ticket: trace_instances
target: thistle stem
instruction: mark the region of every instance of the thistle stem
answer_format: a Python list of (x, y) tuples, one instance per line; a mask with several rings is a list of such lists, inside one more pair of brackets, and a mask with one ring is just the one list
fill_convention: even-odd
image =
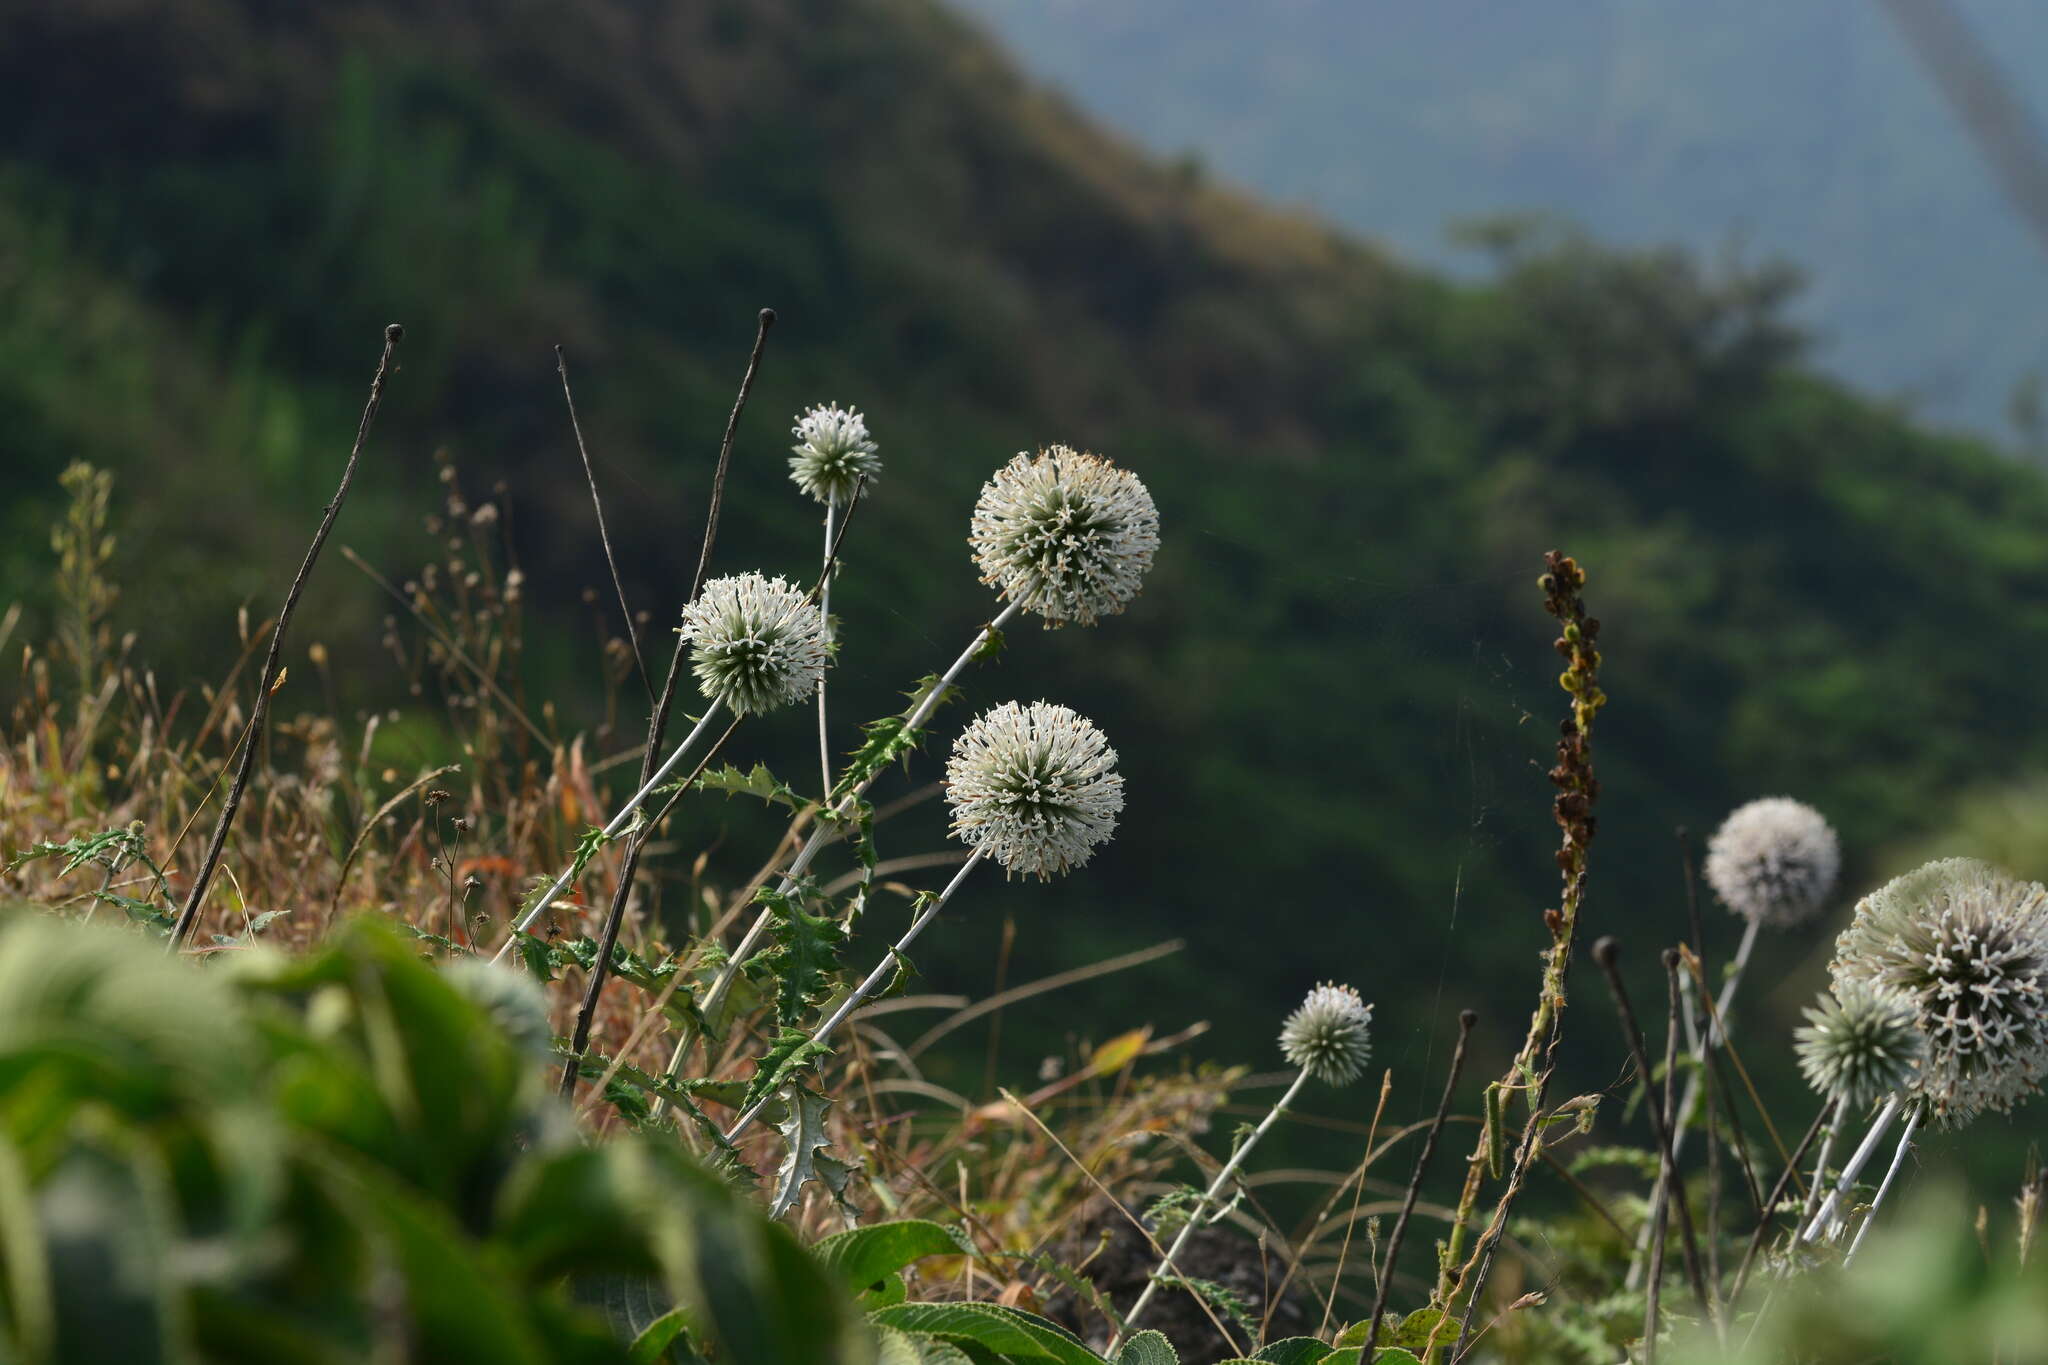
[(1923, 1113), (1923, 1107), (1915, 1104), (1909, 1113), (1891, 1162), (1867, 1213), (1843, 1259), (1844, 1267), (1853, 1261), (1877, 1215), (1879, 1209), (1895, 1181)]
[(1811, 1185), (1802, 1209), (1802, 1217), (1810, 1217), (1826, 1185), (1826, 1173), (1833, 1144), (1840, 1127), (1840, 1108), (1838, 1104), (1832, 1112), (1822, 1139)]
[(1135, 1324), (1156, 1293), (1162, 1276), (1173, 1271), (1175, 1261), (1208, 1210), (1264, 1135), (1288, 1108), (1309, 1077), (1308, 1069), (1303, 1069), (1261, 1122), (1230, 1157), (1189, 1213), (1188, 1217), (1159, 1265), (1148, 1278), (1147, 1286), (1124, 1319), (1123, 1329), (1116, 1334), (1109, 1345), (1109, 1354), (1114, 1355), (1124, 1336)]
[[(660, 766), (604, 827), (602, 833), (606, 839), (615, 838), (626, 826), (639, 806), (659, 787), (680, 764), (687, 753), (709, 730), (720, 709), (720, 703), (714, 700), (708, 704), (704, 716)], [(532, 906), (514, 925), (505, 942), (494, 956), (493, 962), (502, 961), (524, 933), (574, 878), (577, 870), (572, 862), (535, 901)]]
[(1830, 1241), (1837, 1234), (1833, 1231), (1836, 1211), (1874, 1152), (1875, 1148), (1901, 1107), (1901, 1100), (1895, 1095), (1887, 1100), (1853, 1155), (1845, 1165), (1836, 1185), (1800, 1235), (1801, 1243), (1814, 1241), (1827, 1228)]
[[(888, 954), (882, 958), (868, 976), (811, 1035), (810, 1042), (814, 1045), (824, 1043), (855, 1009), (881, 987), (899, 957), (915, 940), (944, 907), (985, 855), (982, 849), (976, 848), (961, 866), (940, 894), (919, 913)], [(726, 1143), (733, 1143), (750, 1126), (773, 1097), (769, 1095), (757, 1101), (741, 1114), (724, 1136)]]
[[(819, 608), (824, 624), (825, 642), (829, 649), (833, 639), (831, 620), (831, 581), (834, 570), (833, 558), (837, 507), (836, 498), (827, 501), (824, 519), (824, 557), (819, 586)], [(821, 672), (816, 698), (821, 782), (821, 791), (829, 797), (833, 784), (828, 732), (827, 678)]]
[[(904, 717), (903, 728), (906, 733), (923, 725), (937, 707), (945, 692), (988, 640), (1021, 609), (1013, 602), (981, 629), (937, 683)], [(878, 773), (863, 779), (833, 807), (832, 818), (820, 821), (781, 877), (775, 895), (787, 896), (821, 850), (838, 832), (838, 820), (849, 814)], [(764, 904), (705, 997), (700, 1011), (708, 1020), (723, 1002), (741, 966), (758, 945), (770, 919), (771, 910)], [(681, 1040), (669, 1068), (671, 1076), (681, 1061), (681, 1051), (688, 1043), (687, 1035)]]

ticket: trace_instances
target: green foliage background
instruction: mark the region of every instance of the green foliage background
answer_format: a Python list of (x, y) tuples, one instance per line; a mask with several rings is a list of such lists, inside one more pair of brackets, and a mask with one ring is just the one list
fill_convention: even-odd
[[(706, 477), (759, 306), (781, 312), (738, 452), (720, 566), (802, 573), (816, 556), (813, 511), (783, 481), (786, 413), (828, 396), (866, 408), (888, 468), (854, 529), (836, 608), (851, 631), (834, 681), (842, 716), (882, 714), (898, 689), (953, 654), (991, 610), (961, 543), (977, 486), (1010, 452), (1057, 440), (1101, 450), (1142, 473), (1162, 506), (1166, 549), (1143, 598), (1094, 632), (1014, 630), (1005, 660), (971, 677), (970, 705), (1047, 694), (1096, 717), (1122, 749), (1132, 802), (1116, 844), (1058, 889), (992, 886), (924, 950), (936, 978), (980, 990), (1006, 913), (1024, 926), (1011, 979), (1179, 934), (1191, 947), (1169, 966), (1011, 1019), (1007, 1063), (1020, 1068), (1073, 1032), (1214, 1017), (1219, 1054), (1260, 1057), (1280, 1015), (1314, 979), (1347, 978), (1380, 1003), (1380, 1059), (1419, 1076), (1468, 1002), (1486, 1012), (1480, 1049), (1502, 1055), (1519, 1034), (1541, 911), (1555, 895), (1544, 770), (1560, 700), (1533, 585), (1540, 552), (1560, 544), (1591, 567), (1611, 696), (1595, 754), (1605, 790), (1588, 925), (1650, 946), (1685, 933), (1673, 826), (1705, 832), (1738, 800), (1783, 790), (1821, 806), (1842, 828), (1856, 888), (1898, 841), (1941, 840), (1951, 797), (2037, 769), (2048, 739), (2031, 721), (2048, 653), (2048, 489), (1983, 445), (1931, 433), (1813, 373), (1780, 313), (1788, 279), (1503, 225), (1490, 283), (1456, 283), (1138, 157), (1017, 77), (998, 52), (927, 0), (508, 7), (485, 22), (453, 0), (276, 8), (191, 2), (132, 9), (29, 2), (0, 19), (0, 598), (43, 607), (58, 470), (83, 456), (119, 471), (124, 628), (171, 687), (220, 676), (239, 604), (266, 611), (334, 479), (385, 322), (408, 325), (401, 366), (340, 536), (396, 577), (432, 551), (414, 529), (433, 501), (432, 451), (453, 449), (478, 493), (501, 480), (538, 610), (529, 668), (572, 727), (596, 715), (597, 667), (580, 590), (605, 581), (552, 366), (566, 344), (631, 594), (664, 638), (696, 555)], [(376, 591), (331, 561), (309, 607), (350, 708), (395, 700), (375, 651)], [(1825, 926), (1772, 946), (1774, 989), (1751, 1006), (1784, 1022), (1818, 980)], [(800, 772), (807, 739), (795, 723), (735, 756)], [(1601, 1022), (1577, 1064), (1598, 1085), (1620, 1059)], [(1790, 1059), (1758, 1049), (1763, 1083), (1787, 1087)]]

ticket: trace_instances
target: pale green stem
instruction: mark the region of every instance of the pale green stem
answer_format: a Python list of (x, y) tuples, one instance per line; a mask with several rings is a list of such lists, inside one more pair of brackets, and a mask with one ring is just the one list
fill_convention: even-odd
[[(870, 775), (847, 793), (833, 809), (834, 818), (820, 820), (783, 875), (773, 895), (786, 898), (824, 846), (840, 831), (839, 821), (852, 812), (859, 798), (880, 773)], [(921, 727), (937, 707), (943, 695), (990, 637), (1021, 609), (1013, 602), (981, 629), (932, 690), (904, 716), (905, 732)], [(724, 966), (701, 1005), (700, 1015), (711, 1020), (727, 995), (740, 968), (758, 945), (771, 918), (771, 907), (765, 903)], [(665, 1074), (670, 1080), (676, 1075), (691, 1039), (687, 1030), (679, 1038)]]
[(1868, 1162), (1881, 1138), (1899, 1111), (1902, 1101), (1896, 1094), (1889, 1098), (1874, 1120), (1868, 1132), (1844, 1168), (1836, 1185), (1800, 1235), (1799, 1242), (1812, 1242), (1825, 1230), (1830, 1241), (1838, 1234), (1836, 1212), (1852, 1188), (1857, 1177)]
[(1900, 1169), (1912, 1138), (1922, 1116), (1922, 1106), (1915, 1105), (1909, 1113), (1892, 1160), (1884, 1178), (1843, 1260), (1844, 1267), (1848, 1265), (1856, 1255)]
[[(703, 717), (641, 788), (630, 798), (604, 827), (603, 834), (608, 839), (615, 838), (627, 825), (641, 804), (668, 779), (694, 744), (709, 730), (720, 709), (720, 702), (710, 702)], [(577, 871), (573, 863), (535, 901), (532, 907), (514, 925), (505, 942), (494, 956), (493, 962), (502, 961), (517, 942), (519, 937), (568, 886)]]
[(1802, 1217), (1810, 1217), (1817, 1201), (1825, 1187), (1825, 1176), (1833, 1144), (1840, 1127), (1842, 1106), (1838, 1104), (1830, 1118), (1823, 1133), (1810, 1191), (1802, 1209)]
[[(811, 1036), (810, 1043), (823, 1044), (855, 1009), (881, 987), (900, 957), (938, 914), (985, 855), (985, 849), (976, 848), (940, 893), (917, 915), (903, 935), (856, 990), (847, 997)], [(757, 1101), (740, 1115), (725, 1135), (725, 1142), (732, 1143), (752, 1124), (766, 1105), (776, 1097), (770, 1094)]]
[(1258, 1126), (1233, 1153), (1195, 1205), (1158, 1267), (1153, 1272), (1145, 1289), (1124, 1319), (1123, 1329), (1110, 1342), (1109, 1353), (1113, 1356), (1123, 1337), (1135, 1324), (1156, 1293), (1162, 1277), (1173, 1272), (1175, 1260), (1208, 1210), (1264, 1135), (1287, 1109), (1309, 1077), (1309, 1071), (1304, 1068)]
[[(1671, 1140), (1674, 1169), (1702, 1093), (1703, 1069), (1708, 1049), (1724, 1044), (1730, 1009), (1759, 934), (1760, 922), (1752, 918), (1748, 923), (1730, 967), (1729, 974), (1715, 1003), (1715, 1012), (1704, 1033), (1692, 1041), (1691, 1056), (1694, 1064), (1687, 1081), (1673, 1126)], [(1641, 1287), (1651, 1229), (1647, 1222), (1639, 1232), (1634, 1254), (1624, 1286), (1631, 1290)], [(1651, 1207), (1656, 1207), (1662, 1195), (1663, 1178), (1661, 1173), (1652, 1188)]]
[[(819, 607), (825, 630), (825, 641), (829, 647), (833, 639), (830, 611), (833, 570), (832, 555), (837, 507), (836, 498), (827, 501), (824, 522), (824, 551), (819, 588)], [(828, 738), (827, 676), (821, 673), (817, 691), (817, 709), (819, 752), (821, 777), (821, 792), (829, 795), (832, 788), (832, 767)]]

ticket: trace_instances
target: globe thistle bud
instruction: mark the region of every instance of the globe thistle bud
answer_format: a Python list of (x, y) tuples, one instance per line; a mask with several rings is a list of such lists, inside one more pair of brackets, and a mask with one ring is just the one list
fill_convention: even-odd
[(1790, 926), (1815, 914), (1833, 891), (1840, 864), (1839, 845), (1834, 831), (1816, 809), (1790, 798), (1774, 797), (1750, 801), (1729, 815), (1710, 840), (1703, 870), (1712, 889), (1732, 912), (1756, 923), (1778, 927)]
[(1801, 1069), (1809, 1084), (1822, 1095), (1842, 1098), (1846, 1108), (1859, 1109), (1906, 1086), (1925, 1051), (1925, 1040), (1916, 1026), (1913, 1004), (1894, 992), (1859, 981), (1847, 981), (1832, 993), (1822, 992), (1816, 1005), (1802, 1011), (1810, 1022), (1795, 1032), (1795, 1048)]
[(798, 487), (821, 503), (849, 504), (862, 478), (871, 483), (879, 476), (881, 461), (861, 413), (831, 403), (814, 406), (799, 417), (791, 432), (798, 438), (790, 462), (791, 477)]
[(799, 590), (780, 577), (770, 579), (752, 572), (712, 579), (684, 610), (683, 633), (692, 645), (693, 668), (705, 697), (726, 704), (736, 715), (758, 714), (814, 694), (828, 661), (825, 622), (818, 608)]
[(1910, 1006), (1927, 1051), (1909, 1086), (1948, 1126), (1961, 1126), (1986, 1109), (2006, 1113), (2015, 1101), (2037, 1091), (2048, 1068), (2048, 931), (2048, 890), (1971, 859), (1946, 859), (1907, 873), (1858, 902), (1851, 924), (1838, 938), (1831, 972), (1837, 993), (1857, 981), (1898, 993)]
[(1090, 626), (1101, 616), (1117, 614), (1137, 594), (1158, 545), (1158, 514), (1150, 494), (1138, 477), (1095, 455), (1056, 445), (1034, 458), (1020, 453), (984, 485), (972, 517), (969, 540), (984, 583), (996, 587), (1004, 598), (1040, 615), (1050, 627), (1071, 621)]
[(974, 721), (956, 740), (945, 777), (953, 830), (967, 844), (992, 856), (1010, 872), (1036, 875), (1043, 881), (1086, 863), (1095, 847), (1110, 838), (1123, 805), (1123, 780), (1114, 770), (1116, 754), (1097, 727), (1067, 707), (1040, 701), (1027, 706), (1012, 701), (990, 709)]
[(1351, 986), (1328, 983), (1315, 986), (1296, 1010), (1285, 1019), (1279, 1040), (1282, 1052), (1290, 1063), (1331, 1086), (1344, 1086), (1358, 1078), (1370, 1059), (1371, 1008)]

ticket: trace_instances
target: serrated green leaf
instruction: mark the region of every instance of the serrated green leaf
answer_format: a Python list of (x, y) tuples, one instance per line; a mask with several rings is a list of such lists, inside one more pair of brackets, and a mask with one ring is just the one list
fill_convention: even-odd
[(1334, 1347), (1313, 1337), (1296, 1336), (1266, 1344), (1252, 1359), (1265, 1365), (1319, 1365), (1334, 1353)]
[(838, 966), (838, 951), (846, 941), (846, 928), (835, 918), (811, 915), (802, 908), (809, 886), (801, 882), (787, 896), (763, 887), (756, 899), (769, 907), (773, 916), (770, 933), (777, 946), (762, 955), (763, 968), (778, 981), (776, 1014), (779, 1025), (795, 1025), (824, 994)]
[(780, 1091), (788, 1080), (814, 1057), (830, 1054), (829, 1045), (814, 1042), (808, 1034), (799, 1029), (783, 1028), (775, 1043), (757, 1061), (756, 1071), (743, 1095), (740, 1108), (744, 1110)]
[(725, 792), (729, 796), (746, 795), (768, 803), (796, 810), (810, 804), (779, 779), (763, 763), (757, 763), (751, 771), (743, 773), (737, 767), (729, 765), (699, 775), (696, 785), (702, 789)]
[(1029, 1360), (1053, 1360), (1062, 1365), (1103, 1365), (1103, 1359), (1062, 1328), (1035, 1315), (1001, 1305), (978, 1303), (900, 1304), (871, 1313), (870, 1321), (908, 1331), (975, 1343), (1005, 1356)]
[(805, 1184), (814, 1179), (823, 1183), (848, 1213), (846, 1186), (852, 1169), (823, 1150), (831, 1143), (826, 1128), (826, 1116), (832, 1102), (824, 1096), (793, 1084), (783, 1096), (786, 1107), (785, 1118), (776, 1125), (784, 1139), (786, 1151), (776, 1173), (776, 1187), (769, 1216), (779, 1219), (793, 1207)]
[(1386, 1346), (1425, 1353), (1436, 1342), (1448, 1345), (1455, 1343), (1460, 1326), (1457, 1320), (1450, 1318), (1439, 1309), (1420, 1308), (1396, 1320), (1390, 1320), (1383, 1324), (1381, 1342)]
[(1178, 1354), (1165, 1336), (1156, 1330), (1144, 1330), (1127, 1340), (1116, 1357), (1116, 1365), (1180, 1365)]

